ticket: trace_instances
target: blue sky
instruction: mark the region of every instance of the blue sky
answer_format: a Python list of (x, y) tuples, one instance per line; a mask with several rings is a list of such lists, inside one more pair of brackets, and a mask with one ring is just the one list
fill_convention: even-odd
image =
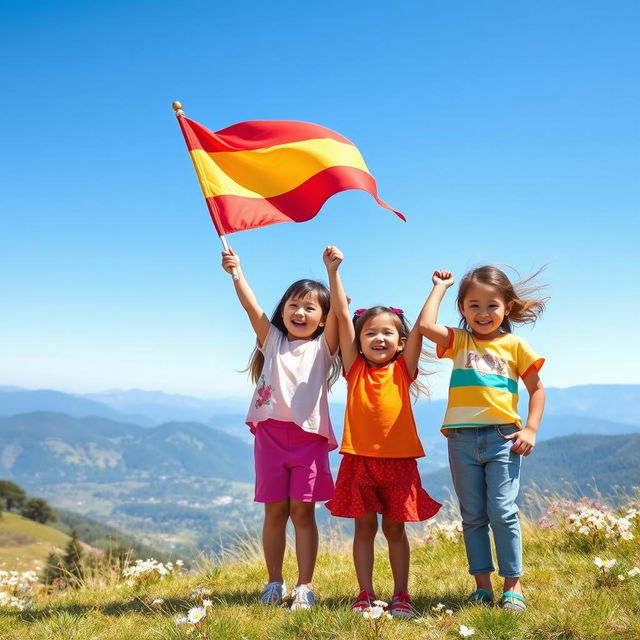
[[(381, 197), (408, 216), (406, 225), (361, 192), (337, 194), (310, 223), (281, 225), (228, 236), (263, 307), (270, 311), (289, 282), (303, 276), (324, 277), (321, 253), (327, 243), (344, 250), (343, 279), (356, 307), (380, 303), (402, 306), (414, 318), (429, 290), (432, 270), (447, 267), (457, 274), (486, 261), (511, 265), (524, 275), (544, 264), (552, 301), (537, 327), (520, 331), (548, 361), (542, 373), (546, 385), (562, 387), (590, 383), (640, 383), (634, 355), (639, 350), (638, 316), (640, 168), (638, 2), (326, 2), (322, 3), (80, 2), (52, 2), (4, 2), (0, 35), (4, 116), (0, 134), (0, 294), (4, 303), (0, 321), (0, 384), (81, 392), (133, 387), (208, 396), (247, 396), (249, 387), (240, 373), (252, 346), (252, 337), (227, 275), (219, 268), (220, 249), (170, 104), (180, 99), (187, 115), (214, 130), (248, 119), (294, 119), (315, 122), (339, 131), (358, 145), (378, 183)], [(452, 291), (443, 306), (442, 321), (457, 324)], [(432, 381), (437, 398), (445, 393), (447, 378), (444, 368)]]

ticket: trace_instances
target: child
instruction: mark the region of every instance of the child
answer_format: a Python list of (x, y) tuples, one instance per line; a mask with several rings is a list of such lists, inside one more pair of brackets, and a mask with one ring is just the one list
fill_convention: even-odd
[(315, 518), (315, 501), (326, 501), (333, 496), (334, 489), (327, 452), (337, 447), (329, 416), (327, 390), (340, 373), (336, 359), (338, 343), (337, 321), (329, 306), (329, 293), (325, 285), (311, 280), (300, 280), (292, 284), (283, 295), (270, 319), (264, 313), (243, 275), (237, 254), (231, 249), (222, 252), (222, 266), (229, 274), (236, 268), (238, 277), (233, 286), (256, 334), (257, 344), (249, 364), (250, 375), (257, 386), (250, 404), (247, 423), (255, 436), (255, 501), (266, 503), (262, 538), (268, 581), (260, 597), (261, 604), (277, 605), (287, 594), (282, 572), (286, 540), (286, 525), (289, 517), (294, 525), (298, 576), (297, 586), (293, 589), (291, 609), (310, 608), (315, 602), (312, 579), (318, 549), (318, 534)]
[(362, 612), (376, 600), (373, 584), (374, 540), (378, 527), (377, 513), (382, 513), (382, 529), (389, 545), (389, 556), (394, 582), (394, 592), (390, 607), (392, 616), (407, 617), (412, 616), (412, 601), (408, 593), (408, 581), (410, 554), (404, 523), (408, 521), (422, 521), (436, 514), (441, 505), (430, 498), (421, 485), (416, 459), (425, 455), (418, 436), (411, 406), (410, 391), (426, 390), (416, 381), (422, 346), (422, 337), (417, 329), (409, 330), (402, 310), (389, 307), (377, 307), (356, 311), (353, 323), (349, 313), (347, 300), (338, 272), (343, 255), (336, 247), (328, 247), (325, 252), (325, 262), (329, 275), (332, 309), (338, 320), (340, 348), (347, 385), (347, 402), (343, 437), (340, 452), (343, 456), (336, 483), (335, 498), (326, 504), (334, 516), (355, 518), (353, 556), (360, 592), (352, 606), (352, 610)]
[[(531, 278), (514, 286), (502, 271), (492, 266), (483, 266), (466, 274), (461, 282), (456, 303), (462, 317), (460, 330), (437, 324), (438, 309), (445, 292), (454, 282), (451, 271), (437, 270), (432, 277), (433, 284), (420, 325), (421, 334), (437, 344), (437, 357), (453, 359), (448, 406), (441, 432), (448, 438), (449, 458), (454, 487), (459, 500), (469, 571), (475, 578), (476, 589), (468, 598), (472, 602), (489, 604), (493, 599), (491, 576), (493, 566), (489, 535), (490, 523), (495, 543), (500, 576), (505, 580), (500, 604), (502, 608), (518, 613), (526, 609), (520, 579), (522, 572), (522, 549), (517, 503), (521, 457), (532, 453), (544, 406), (544, 390), (538, 374), (545, 360), (537, 356), (525, 341), (511, 333), (512, 323), (534, 323), (544, 310), (545, 299), (536, 298), (539, 288), (528, 283)], [(517, 411), (519, 377), (523, 380), (529, 394), (529, 409), (524, 428)]]

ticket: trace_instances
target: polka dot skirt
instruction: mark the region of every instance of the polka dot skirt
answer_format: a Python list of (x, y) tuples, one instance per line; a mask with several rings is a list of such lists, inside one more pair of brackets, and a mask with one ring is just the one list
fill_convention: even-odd
[(440, 510), (441, 504), (432, 499), (422, 487), (415, 458), (382, 458), (344, 454), (335, 484), (335, 497), (325, 504), (334, 516), (356, 518), (370, 512), (376, 512), (396, 522), (409, 522), (422, 521), (434, 516)]

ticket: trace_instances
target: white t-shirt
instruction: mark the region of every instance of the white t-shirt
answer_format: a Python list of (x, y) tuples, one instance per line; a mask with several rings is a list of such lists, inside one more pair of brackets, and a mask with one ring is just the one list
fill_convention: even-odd
[(250, 405), (246, 421), (253, 433), (259, 423), (269, 419), (295, 423), (307, 432), (318, 434), (326, 438), (330, 449), (336, 448), (337, 444), (330, 420), (327, 395), (328, 391), (327, 376), (330, 366), (338, 353), (331, 354), (323, 334), (312, 340), (289, 340), (279, 329), (271, 325), (263, 345), (259, 350), (264, 354), (264, 366)]

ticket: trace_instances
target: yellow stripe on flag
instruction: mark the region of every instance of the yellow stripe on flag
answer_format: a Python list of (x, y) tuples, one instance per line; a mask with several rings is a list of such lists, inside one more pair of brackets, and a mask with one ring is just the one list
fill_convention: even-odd
[(194, 150), (190, 151), (205, 197), (229, 195), (258, 198), (269, 198), (291, 191), (319, 172), (334, 166), (350, 166), (369, 172), (361, 155), (356, 146), (330, 139), (313, 139), (247, 151), (208, 153), (202, 150)]

